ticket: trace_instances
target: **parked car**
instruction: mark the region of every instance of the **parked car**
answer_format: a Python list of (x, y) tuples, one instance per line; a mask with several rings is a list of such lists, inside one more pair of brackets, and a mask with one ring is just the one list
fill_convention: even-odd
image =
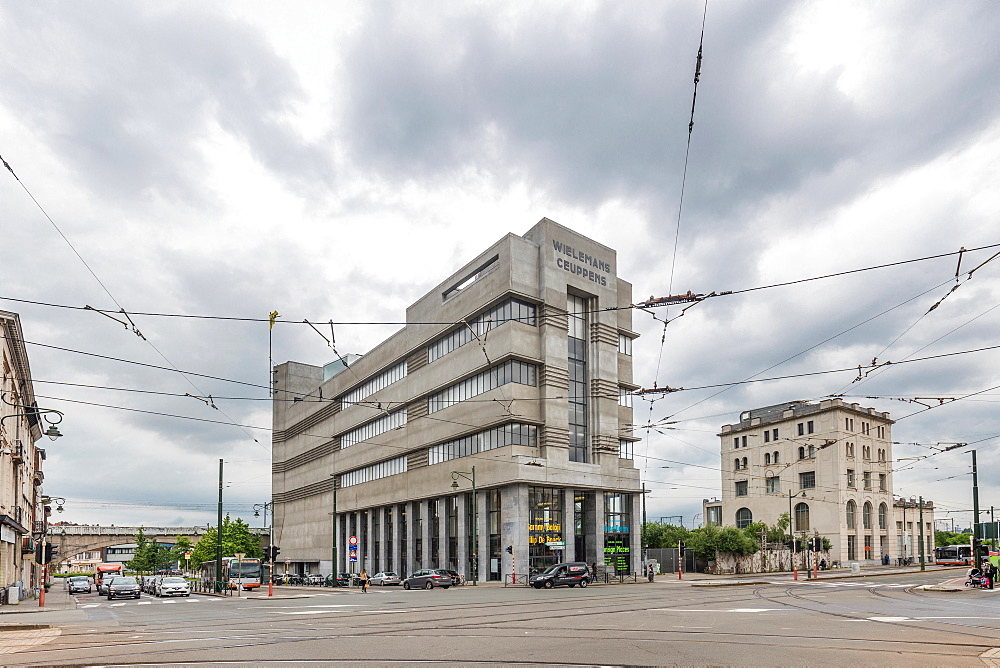
[(139, 599), (141, 596), (138, 580), (134, 577), (126, 576), (124, 577), (116, 577), (111, 580), (108, 586), (108, 601), (117, 598), (134, 598)]
[(92, 586), (89, 577), (85, 576), (74, 576), (69, 578), (68, 577), (67, 587), (70, 594), (81, 592), (92, 593)]
[(165, 576), (158, 581), (155, 594), (159, 597), (170, 596), (190, 596), (190, 586), (187, 580), (182, 577), (174, 576)]
[(324, 577), (320, 574), (311, 574), (304, 577), (304, 584), (311, 585), (322, 585), (324, 582)]
[(454, 586), (464, 585), (466, 581), (464, 576), (458, 573), (457, 571), (449, 569), (445, 569), (452, 577)]
[(423, 569), (415, 572), (409, 577), (402, 581), (403, 588), (408, 590), (417, 588), (428, 589), (432, 589), (438, 587), (446, 589), (450, 587), (453, 582), (452, 577), (446, 570), (440, 569)]
[(396, 572), (378, 572), (370, 578), (370, 584), (374, 586), (375, 585), (383, 586), (388, 585), (397, 585), (401, 584), (401, 580)]
[(529, 584), (537, 589), (565, 585), (571, 588), (576, 586), (585, 587), (590, 583), (590, 574), (588, 564), (581, 562), (567, 562), (552, 565), (542, 573), (530, 576)]
[(100, 580), (98, 584), (98, 595), (107, 595), (109, 590), (110, 585), (115, 579), (125, 577), (120, 575), (107, 575)]
[(331, 586), (348, 587), (351, 582), (351, 574), (347, 573), (339, 573), (335, 575), (327, 575), (324, 582), (324, 586)]
[(143, 575), (140, 580), (140, 588), (144, 593), (153, 594), (155, 593), (155, 576), (149, 575)]

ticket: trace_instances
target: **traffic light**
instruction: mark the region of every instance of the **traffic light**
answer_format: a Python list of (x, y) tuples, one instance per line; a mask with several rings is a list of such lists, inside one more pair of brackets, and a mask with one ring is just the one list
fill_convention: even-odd
[(784, 544), (787, 548), (790, 551), (794, 552), (795, 550), (795, 541), (793, 540), (789, 540), (784, 543)]
[(45, 563), (51, 563), (51, 562), (58, 551), (55, 546), (51, 543), (47, 543), (45, 546)]
[(678, 541), (678, 547), (679, 555), (683, 557), (686, 546), (685, 542), (681, 540), (682, 541)]
[(512, 546), (507, 546), (505, 549), (505, 550), (508, 554), (512, 554), (513, 553), (513, 549)]
[(278, 555), (280, 552), (280, 547), (276, 545), (271, 545), (268, 549), (268, 555), (269, 560), (273, 563), (277, 560)]
[(35, 562), (41, 565), (50, 563), (53, 557), (57, 552), (54, 545), (51, 543), (46, 543), (44, 546), (44, 553), (42, 543), (38, 543), (36, 546), (35, 555)]

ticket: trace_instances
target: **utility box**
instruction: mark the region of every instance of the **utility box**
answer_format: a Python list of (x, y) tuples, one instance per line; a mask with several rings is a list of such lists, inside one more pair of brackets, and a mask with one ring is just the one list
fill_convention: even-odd
[(6, 604), (10, 605), (15, 605), (19, 604), (20, 600), (20, 589), (17, 585), (8, 587), (7, 592)]
[(850, 567), (852, 574), (859, 574), (860, 572), (860, 563), (855, 561), (856, 562), (850, 562)]

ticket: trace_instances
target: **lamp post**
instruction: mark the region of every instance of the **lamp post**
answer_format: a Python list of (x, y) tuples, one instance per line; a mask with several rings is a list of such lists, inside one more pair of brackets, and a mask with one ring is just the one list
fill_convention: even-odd
[(792, 557), (793, 579), (798, 581), (797, 558), (797, 553), (794, 532), (794, 518), (792, 504), (793, 498), (802, 497), (806, 497), (806, 492), (802, 490), (801, 494), (794, 493), (790, 490), (788, 491), (789, 507), (789, 531), (791, 542), (790, 548)]
[(451, 476), (453, 480), (451, 487), (457, 490), (459, 487), (458, 478), (460, 477), (470, 481), (472, 486), (472, 510), (473, 532), (473, 552), (471, 556), (473, 586), (477, 586), (478, 580), (478, 510), (477, 493), (475, 477), (475, 468), (473, 465), (470, 472), (455, 471), (451, 471)]
[(49, 563), (47, 545), (52, 541), (47, 541), (48, 531), (47, 517), (51, 510), (51, 503), (55, 502), (57, 505), (57, 512), (63, 513), (63, 506), (66, 502), (65, 498), (59, 497), (42, 496), (41, 500), (43, 507), (43, 530), (41, 540), (41, 559), (42, 571), (41, 584), (39, 594), (39, 607), (44, 607), (45, 603), (45, 587), (47, 580)]
[[(7, 401), (5, 392), (0, 398), (3, 403), (13, 407), (27, 410), (29, 412), (12, 414), (0, 418), (0, 426), (6, 419), (21, 417), (36, 417), (43, 416), (45, 421), (49, 423), (49, 428), (42, 433), (53, 441), (62, 436), (56, 425), (62, 421), (64, 414), (56, 409), (40, 408), (36, 406), (30, 406), (18, 404)], [(58, 418), (56, 420), (48, 416), (54, 415)]]
[(267, 513), (269, 508), (271, 511), (271, 523), (269, 533), (268, 553), (270, 566), (268, 576), (268, 596), (273, 596), (274, 562), (276, 556), (273, 549), (273, 523), (274, 519), (273, 512), (273, 500), (262, 504), (254, 504), (253, 508), (255, 517), (260, 516), (260, 511), (263, 511), (264, 523), (264, 527), (268, 527), (267, 520)]

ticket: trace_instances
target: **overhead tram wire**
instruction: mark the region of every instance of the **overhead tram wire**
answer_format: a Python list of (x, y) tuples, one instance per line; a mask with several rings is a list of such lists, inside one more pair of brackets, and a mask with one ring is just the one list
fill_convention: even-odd
[[(8, 301), (45, 307), (73, 310), (90, 310), (106, 315), (118, 315), (228, 321), (254, 323), (268, 323), (270, 318), (140, 311), (121, 312), (109, 309), (63, 304), (0, 295), (0, 301)], [(748, 288), (716, 292), (712, 297), (724, 297), (756, 291), (788, 286), (802, 283), (839, 277), (852, 274), (888, 268), (957, 255), (960, 251), (938, 254), (810, 277)], [(440, 326), (459, 326), (462, 320), (452, 321), (334, 321), (333, 324), (339, 326), (361, 325), (372, 326), (400, 326), (417, 325)], [(610, 306), (592, 310), (586, 313), (596, 313), (629, 309), (643, 310), (635, 304), (626, 306)], [(1000, 248), (999, 243), (964, 250), (965, 253)], [(306, 321), (278, 320), (275, 324), (284, 326), (306, 324)], [(538, 315), (539, 319), (559, 317), (566, 314), (557, 310), (552, 315)]]
[[(174, 371), (178, 373), (201, 395), (207, 394), (186, 375), (151, 341), (144, 336), (140, 331), (124, 308), (59, 227), (27, 187), (14, 172), (6, 160), (0, 159), (4, 165), (43, 215), (62, 238), (109, 297), (119, 309), (119, 313), (124, 315), (131, 326), (132, 331), (154, 350)], [(233, 425), (237, 426), (235, 420), (222, 409), (210, 403), (212, 408), (223, 414)], [(238, 427), (252, 440), (266, 450), (269, 449), (242, 427)], [(108, 313), (101, 313), (106, 316), (111, 317)], [(94, 310), (88, 306), (87, 309)]]
[[(698, 85), (700, 81), (708, 0), (705, 0), (693, 81), (692, 102), (689, 120), (678, 205), (667, 293), (672, 295), (672, 287), (675, 275), (676, 263), (682, 219), (683, 206), (693, 133)], [(658, 380), (661, 368), (669, 320), (669, 306), (663, 320), (663, 327), (654, 376), (654, 386)], [(649, 404), (649, 421), (652, 421), (653, 410), (656, 399), (646, 399)], [(649, 434), (648, 429), (645, 447), (646, 455), (649, 448)], [(652, 315), (654, 319), (658, 319), (656, 315)]]

